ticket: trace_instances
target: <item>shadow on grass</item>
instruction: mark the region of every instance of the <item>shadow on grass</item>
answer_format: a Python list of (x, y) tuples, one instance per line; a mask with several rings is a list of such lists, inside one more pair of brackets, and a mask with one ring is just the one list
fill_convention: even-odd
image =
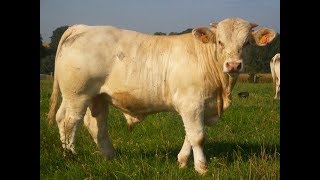
[[(236, 159), (233, 155), (241, 156), (242, 161), (247, 162), (250, 157), (254, 156), (263, 158), (270, 156), (275, 156), (275, 154), (280, 153), (280, 145), (270, 144), (250, 144), (221, 142), (206, 142), (204, 148), (204, 153), (207, 159), (208, 163), (210, 163), (210, 158), (215, 157), (224, 157), (230, 163), (234, 162)], [(178, 148), (158, 149), (157, 152), (154, 150), (141, 149), (138, 154), (142, 155), (147, 158), (154, 158), (157, 153), (161, 157), (167, 157), (171, 159), (177, 160), (177, 156), (180, 150), (180, 147)], [(128, 149), (120, 148), (122, 149), (116, 149), (117, 156), (122, 156), (123, 155), (131, 157), (137, 155), (132, 155), (133, 152)], [(191, 153), (190, 160), (193, 161), (193, 157)]]
[(228, 162), (232, 162), (235, 160), (234, 155), (234, 153), (241, 156), (242, 161), (248, 161), (250, 157), (255, 156), (261, 157), (262, 158), (270, 156), (274, 156), (276, 153), (280, 153), (280, 145), (270, 144), (266, 144), (260, 143), (262, 144), (239, 143), (217, 142), (209, 142), (205, 144), (204, 151), (204, 152), (208, 160), (212, 157), (226, 157), (228, 161)]

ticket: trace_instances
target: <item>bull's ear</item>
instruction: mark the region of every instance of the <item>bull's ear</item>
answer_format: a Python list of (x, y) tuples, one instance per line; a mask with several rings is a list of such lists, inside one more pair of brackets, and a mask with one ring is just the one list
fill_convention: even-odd
[(264, 46), (272, 42), (273, 40), (276, 36), (276, 32), (274, 30), (267, 28), (261, 28), (257, 30), (252, 32), (252, 36), (255, 43), (259, 46)]
[(217, 28), (218, 23), (212, 22), (211, 21), (210, 26), (213, 28)]
[(210, 29), (214, 34), (216, 31), (218, 23), (211, 22), (210, 25), (211, 27)]
[(203, 43), (207, 43), (216, 41), (215, 40), (215, 37), (214, 32), (212, 32), (209, 28), (203, 27), (199, 28), (196, 28), (192, 30), (192, 33), (194, 37)]

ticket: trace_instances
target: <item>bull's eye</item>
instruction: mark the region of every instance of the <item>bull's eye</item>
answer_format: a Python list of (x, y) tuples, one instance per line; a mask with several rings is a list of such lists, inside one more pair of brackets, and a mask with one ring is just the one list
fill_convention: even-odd
[(218, 43), (221, 48), (224, 48), (224, 45), (219, 39)]

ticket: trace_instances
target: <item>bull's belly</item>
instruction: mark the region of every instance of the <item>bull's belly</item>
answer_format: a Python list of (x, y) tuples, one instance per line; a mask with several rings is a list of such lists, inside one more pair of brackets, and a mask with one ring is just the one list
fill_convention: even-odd
[(204, 118), (210, 118), (210, 117), (218, 115), (218, 107), (219, 105), (222, 106), (218, 103), (222, 103), (219, 101), (217, 101), (216, 97), (210, 97), (205, 100), (204, 109)]
[(205, 107), (204, 112), (204, 119), (209, 119), (216, 116), (220, 117), (219, 116), (218, 110), (216, 104), (212, 104), (212, 105)]
[(129, 92), (116, 92), (110, 95), (110, 103), (117, 108), (126, 113), (132, 115), (144, 115), (165, 111), (169, 111), (171, 110), (170, 106), (167, 105), (161, 101), (162, 100), (156, 99), (152, 100), (152, 98), (147, 96), (143, 97), (138, 96), (130, 94)]
[[(204, 121), (205, 125), (210, 126), (214, 125), (220, 118), (221, 114), (219, 114), (218, 106), (222, 107), (221, 106), (220, 101), (216, 101), (218, 100), (214, 97), (212, 97), (207, 99), (206, 98), (204, 109)], [(222, 113), (221, 111), (220, 113)]]

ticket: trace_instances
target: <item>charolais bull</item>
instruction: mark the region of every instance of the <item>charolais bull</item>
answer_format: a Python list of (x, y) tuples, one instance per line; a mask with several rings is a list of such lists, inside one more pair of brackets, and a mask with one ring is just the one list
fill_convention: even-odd
[[(242, 49), (249, 43), (253, 43), (259, 46), (265, 46), (273, 40), (276, 34), (272, 29), (266, 28), (253, 29), (258, 25), (239, 18), (229, 18), (217, 23), (210, 23), (211, 28), (203, 27), (194, 28), (191, 33), (169, 36), (162, 36), (150, 35), (110, 26), (98, 26), (76, 25), (69, 27), (62, 36), (58, 46), (55, 61), (54, 81), (50, 109), (48, 116), (50, 123), (54, 118), (57, 123), (63, 148), (74, 153), (75, 134), (81, 121), (84, 120), (84, 124), (104, 156), (109, 159), (114, 156), (115, 152), (110, 140), (108, 133), (106, 120), (110, 104), (122, 111), (130, 128), (150, 114), (165, 111), (173, 111), (181, 115), (186, 133), (182, 147), (177, 157), (180, 167), (186, 167), (191, 151), (193, 152), (195, 170), (201, 174), (207, 173), (207, 164), (203, 149), (205, 142), (205, 125), (213, 125), (221, 116), (223, 112), (231, 103), (231, 92), (239, 74), (244, 66)], [(58, 100), (60, 91), (62, 98), (61, 104), (58, 110)]]

